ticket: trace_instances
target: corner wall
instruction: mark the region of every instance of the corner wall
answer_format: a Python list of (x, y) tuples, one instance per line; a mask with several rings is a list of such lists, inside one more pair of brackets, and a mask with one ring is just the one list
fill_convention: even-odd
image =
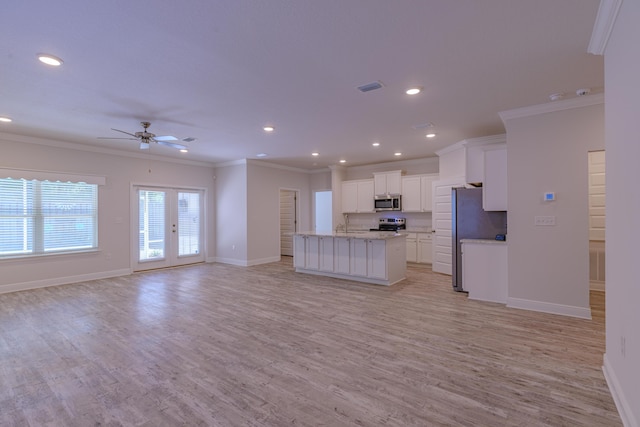
[[(509, 259), (508, 282), (508, 306), (579, 317), (590, 318), (589, 294), (588, 209), (588, 151), (604, 149), (604, 109), (602, 95), (594, 95), (584, 99), (563, 101), (501, 113), (507, 132), (508, 174), (508, 253)], [(555, 216), (555, 226), (536, 226), (533, 219), (537, 216)], [(555, 192), (557, 200), (552, 202), (543, 201), (544, 192)]]
[(606, 234), (606, 352), (604, 360), (604, 373), (625, 426), (640, 426), (640, 297), (640, 277), (638, 247), (640, 240), (640, 191), (637, 186), (640, 179), (640, 87), (638, 81), (640, 74), (640, 52), (636, 43), (640, 38), (640, 1), (623, 1), (605, 52), (606, 122)]

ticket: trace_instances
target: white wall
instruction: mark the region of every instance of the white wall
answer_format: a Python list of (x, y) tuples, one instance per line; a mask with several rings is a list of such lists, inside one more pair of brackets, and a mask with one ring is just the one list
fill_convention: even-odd
[(251, 265), (280, 260), (280, 232), (279, 228), (280, 220), (279, 189), (298, 190), (298, 231), (312, 230), (311, 194), (309, 187), (310, 174), (286, 168), (280, 168), (257, 161), (248, 160), (247, 165), (247, 229), (248, 245), (247, 264)]
[[(588, 150), (604, 149), (604, 112), (602, 95), (580, 101), (570, 100), (501, 113), (507, 130), (508, 173), (508, 248), (509, 264), (508, 279), (509, 293), (508, 305), (580, 317), (590, 317), (589, 295), (588, 208)], [(534, 216), (555, 216), (556, 226), (534, 226)], [(543, 193), (554, 191), (558, 200), (552, 202), (543, 202)]]
[(640, 240), (640, 192), (638, 188), (640, 177), (640, 88), (638, 81), (640, 74), (640, 51), (637, 43), (640, 38), (640, 1), (624, 1), (605, 52), (606, 122), (606, 172), (607, 176), (606, 223), (606, 337), (605, 374), (626, 426), (640, 426), (640, 328), (640, 277), (638, 247)]
[[(36, 260), (28, 259), (0, 260), (0, 292), (26, 288), (60, 284), (130, 273), (131, 266), (131, 236), (136, 234), (131, 228), (130, 205), (130, 190), (132, 184), (141, 184), (198, 188), (204, 188), (207, 215), (212, 213), (215, 199), (212, 168), (195, 163), (178, 164), (159, 160), (151, 153), (135, 158), (121, 156), (114, 150), (87, 151), (75, 149), (77, 145), (53, 141), (47, 141), (0, 133), (0, 167), (105, 176), (107, 185), (99, 187), (98, 235), (100, 252), (95, 253), (41, 257)], [(205, 249), (207, 258), (214, 255), (214, 235), (213, 221), (208, 221), (205, 227), (207, 245)]]
[(280, 209), (279, 189), (299, 190), (298, 206), (299, 230), (311, 230), (311, 209), (310, 174), (292, 169), (253, 160), (242, 160), (217, 166), (215, 170), (216, 180), (217, 209), (216, 228), (216, 260), (225, 263), (247, 266), (276, 261), (280, 259)]
[(247, 168), (245, 160), (220, 166), (215, 168), (216, 210), (215, 226), (216, 230), (216, 261), (238, 265), (246, 265), (248, 251), (247, 244)]

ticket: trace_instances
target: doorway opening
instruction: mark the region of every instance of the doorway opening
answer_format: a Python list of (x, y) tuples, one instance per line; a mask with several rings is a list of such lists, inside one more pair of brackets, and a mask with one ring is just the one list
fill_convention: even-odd
[(314, 203), (315, 206), (314, 215), (315, 222), (314, 227), (315, 232), (331, 232), (333, 228), (332, 225), (332, 193), (331, 189), (326, 191), (316, 191)]
[(285, 189), (280, 189), (280, 248), (281, 256), (293, 256), (293, 236), (297, 229), (298, 217), (297, 208), (298, 192), (297, 190)]
[(590, 291), (605, 291), (605, 150), (593, 151), (588, 153), (589, 217), (589, 269)]

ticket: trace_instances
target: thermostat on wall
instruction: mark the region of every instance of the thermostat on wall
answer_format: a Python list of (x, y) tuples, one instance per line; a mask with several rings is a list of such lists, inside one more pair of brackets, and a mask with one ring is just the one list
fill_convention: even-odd
[(547, 192), (545, 193), (544, 194), (544, 201), (554, 201), (556, 200), (556, 196), (554, 192)]

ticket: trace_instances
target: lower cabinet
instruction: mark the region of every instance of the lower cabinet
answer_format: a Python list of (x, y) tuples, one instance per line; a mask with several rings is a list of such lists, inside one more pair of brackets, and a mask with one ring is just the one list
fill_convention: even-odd
[(419, 233), (417, 240), (417, 263), (425, 263), (432, 264), (433, 259), (432, 252), (432, 235), (429, 233)]
[(407, 262), (418, 262), (417, 239), (417, 233), (408, 233), (406, 240), (406, 254)]
[(321, 236), (319, 242), (319, 270), (329, 272), (334, 272), (334, 238), (332, 237)]
[(432, 264), (432, 233), (407, 233), (406, 244), (406, 254), (407, 262), (424, 263)]
[(367, 240), (367, 277), (382, 279), (387, 279), (387, 263), (386, 242), (383, 240)]
[(351, 239), (350, 260), (350, 267), (351, 275), (360, 276), (367, 276), (367, 270), (368, 272), (367, 263), (367, 244), (368, 240), (364, 239), (359, 239), (355, 238)]
[(350, 244), (351, 238), (345, 237), (334, 237), (334, 272), (336, 273), (348, 275), (351, 272), (350, 267)]
[[(320, 270), (321, 268), (321, 254), (320, 250), (321, 248), (320, 244), (322, 237), (316, 236), (309, 236), (305, 235), (303, 236), (294, 236), (294, 267), (315, 270)], [(331, 270), (333, 270), (333, 261), (331, 261)], [(331, 257), (333, 257), (333, 250), (331, 250)], [(322, 260), (323, 262), (325, 257), (323, 255)]]

